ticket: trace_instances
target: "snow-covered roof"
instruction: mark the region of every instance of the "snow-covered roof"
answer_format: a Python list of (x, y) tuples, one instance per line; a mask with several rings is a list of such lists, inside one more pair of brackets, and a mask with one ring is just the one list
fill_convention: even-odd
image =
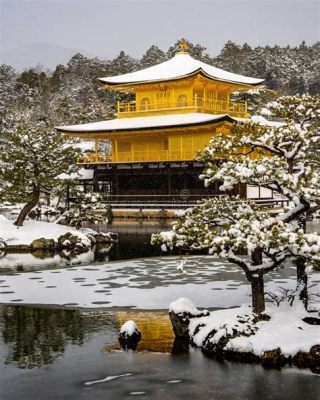
[(234, 117), (234, 121), (235, 120), (239, 122), (245, 122), (250, 121), (257, 124), (264, 125), (271, 127), (279, 127), (285, 124), (283, 123), (285, 122), (278, 121), (274, 121), (268, 120), (264, 117), (260, 115), (254, 115), (249, 118)]
[(229, 72), (204, 63), (195, 59), (186, 53), (177, 53), (172, 59), (151, 67), (138, 71), (116, 76), (100, 78), (99, 80), (104, 83), (110, 85), (121, 85), (142, 83), (158, 81), (162, 82), (168, 80), (179, 79), (199, 73), (202, 73), (208, 77), (216, 80), (233, 83), (249, 85), (253, 85), (253, 86), (261, 84), (264, 80), (245, 76)]
[(63, 173), (58, 176), (59, 179), (67, 180), (71, 180), (75, 179), (82, 180), (93, 179), (93, 175), (94, 171), (91, 169), (80, 168), (77, 172), (69, 174)]
[(225, 121), (232, 122), (236, 120), (225, 114), (220, 114), (216, 115), (203, 113), (188, 113), (184, 114), (179, 114), (155, 116), (151, 116), (130, 118), (119, 118), (103, 121), (91, 123), (66, 126), (60, 126), (56, 127), (57, 131), (72, 133), (91, 133), (108, 132), (123, 131), (144, 129), (148, 128), (153, 129), (169, 127), (175, 127), (201, 124), (214, 122)]

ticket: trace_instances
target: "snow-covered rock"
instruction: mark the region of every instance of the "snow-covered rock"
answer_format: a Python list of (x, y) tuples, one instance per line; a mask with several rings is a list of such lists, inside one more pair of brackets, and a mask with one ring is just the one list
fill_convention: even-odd
[(187, 298), (183, 297), (181, 297), (169, 305), (169, 312), (173, 312), (176, 314), (188, 314), (194, 316), (198, 316), (199, 314), (203, 314), (203, 312), (197, 309), (193, 303), (192, 301)]
[(135, 321), (131, 320), (130, 320), (125, 323), (121, 327), (118, 340), (122, 348), (126, 350), (129, 349), (135, 350), (141, 338), (141, 334)]
[(139, 332), (137, 324), (132, 320), (128, 320), (130, 321), (125, 322), (122, 326), (120, 330), (120, 334), (122, 334), (126, 336), (132, 336), (135, 332)]
[(320, 365), (320, 326), (308, 324), (308, 317), (313, 314), (306, 312), (301, 301), (291, 306), (287, 304), (282, 304), (278, 307), (274, 306), (269, 306), (264, 314), (258, 316), (252, 313), (252, 309), (247, 306), (237, 308), (215, 311), (204, 317), (190, 319), (189, 327), (189, 335), (192, 343), (211, 355), (249, 362), (255, 360), (260, 360), (263, 364), (271, 366), (278, 366), (288, 363), (294, 363), (302, 367), (315, 367)]
[(169, 305), (169, 314), (173, 329), (176, 337), (188, 339), (189, 335), (188, 329), (189, 325), (191, 319), (196, 317), (205, 316), (209, 314), (208, 310), (201, 311), (196, 308), (192, 301), (187, 298), (182, 297), (177, 300), (173, 302)]
[(0, 252), (5, 250), (5, 249), (7, 246), (6, 242), (2, 239), (0, 237)]
[(52, 223), (28, 220), (24, 222), (23, 227), (18, 227), (5, 218), (0, 218), (0, 237), (3, 248), (10, 249), (11, 252), (42, 250), (42, 249), (61, 250), (68, 250), (77, 255), (89, 251), (95, 243), (101, 243), (101, 245), (113, 243), (117, 239), (117, 235), (110, 232), (106, 233), (98, 233), (92, 230), (85, 230), (84, 232), (75, 229), (68, 226)]

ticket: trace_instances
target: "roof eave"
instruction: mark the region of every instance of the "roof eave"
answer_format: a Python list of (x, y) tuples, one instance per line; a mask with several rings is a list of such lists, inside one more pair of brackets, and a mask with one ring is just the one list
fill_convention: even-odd
[(175, 128), (180, 128), (191, 127), (195, 126), (212, 124), (213, 123), (224, 122), (224, 121), (232, 123), (237, 122), (235, 119), (226, 114), (218, 118), (205, 121), (191, 123), (179, 124), (175, 124), (165, 125), (150, 127), (138, 127), (123, 129), (101, 129), (81, 131), (68, 130), (58, 127), (54, 128), (59, 132), (67, 134), (78, 134), (111, 133), (120, 133), (137, 131), (146, 130), (150, 131), (157, 130)]
[(117, 82), (108, 82), (106, 78), (98, 78), (98, 80), (105, 86), (103, 87), (113, 89), (136, 85), (156, 83), (166, 82), (188, 78), (195, 75), (199, 74), (199, 73), (208, 78), (216, 81), (234, 84), (250, 87), (255, 87), (260, 85), (266, 80), (262, 79), (257, 82), (249, 83), (230, 80), (218, 78), (206, 73), (201, 67), (187, 74), (171, 78), (165, 79), (159, 79), (139, 81), (134, 81), (136, 82), (131, 81), (119, 83)]

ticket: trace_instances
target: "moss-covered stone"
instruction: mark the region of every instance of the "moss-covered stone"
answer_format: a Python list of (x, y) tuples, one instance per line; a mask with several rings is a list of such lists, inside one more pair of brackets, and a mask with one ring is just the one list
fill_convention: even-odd
[(41, 238), (33, 240), (30, 246), (32, 250), (47, 249), (55, 249), (56, 245), (54, 240), (52, 239)]
[(69, 250), (76, 255), (86, 252), (90, 250), (90, 245), (85, 244), (81, 239), (79, 236), (75, 235), (70, 232), (65, 233), (67, 234), (62, 235), (58, 238), (58, 242), (57, 246), (59, 250)]
[(95, 233), (93, 235), (97, 244), (109, 244), (115, 242), (117, 239), (118, 238), (116, 234), (104, 233)]
[(18, 253), (30, 253), (31, 249), (31, 246), (22, 244), (18, 245), (8, 245), (6, 249), (6, 253), (11, 253), (9, 254)]
[(284, 356), (282, 355), (280, 347), (272, 350), (264, 351), (261, 358), (261, 362), (264, 366), (269, 367), (279, 367), (284, 365), (286, 360)]

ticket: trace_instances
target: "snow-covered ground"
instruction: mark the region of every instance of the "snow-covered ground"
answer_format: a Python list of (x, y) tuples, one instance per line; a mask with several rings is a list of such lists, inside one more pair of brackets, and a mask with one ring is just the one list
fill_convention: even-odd
[[(195, 318), (191, 320), (189, 327), (190, 336), (195, 344), (200, 347), (218, 343), (221, 338), (228, 335), (237, 337), (231, 338), (223, 349), (236, 352), (247, 353), (252, 353), (257, 356), (261, 357), (265, 351), (271, 351), (280, 347), (282, 354), (286, 357), (292, 356), (296, 354), (300, 351), (305, 352), (309, 352), (311, 347), (320, 344), (320, 326), (307, 324), (303, 320), (307, 315), (301, 302), (296, 302), (291, 307), (288, 303), (284, 303), (277, 307), (275, 305), (266, 307), (265, 314), (271, 317), (269, 321), (261, 321), (254, 323), (250, 308), (246, 306), (225, 310), (220, 310), (212, 312), (210, 316)], [(208, 336), (211, 332), (215, 333)], [(238, 331), (237, 335), (233, 334)]]
[(70, 232), (75, 235), (80, 237), (84, 242), (88, 242), (88, 239), (85, 234), (68, 226), (45, 222), (40, 221), (26, 220), (21, 228), (14, 225), (12, 220), (7, 220), (4, 216), (0, 215), (0, 238), (4, 240), (8, 245), (30, 245), (33, 240), (41, 238), (57, 240), (60, 236)]
[[(189, 297), (197, 307), (214, 308), (226, 308), (251, 303), (250, 292), (250, 287), (246, 280), (242, 271), (237, 267), (228, 265), (210, 256), (190, 256), (184, 266), (185, 273), (177, 272), (177, 267), (180, 263), (180, 257), (166, 257), (130, 260), (131, 261), (112, 262), (52, 270), (46, 270), (10, 275), (0, 275), (0, 303), (18, 303), (74, 306), (90, 308), (101, 307), (117, 307), (147, 309), (167, 309), (170, 303), (180, 297)], [(266, 291), (274, 292), (283, 287), (294, 289), (296, 285), (295, 270), (292, 266), (268, 275), (270, 280), (266, 283)], [(310, 273), (310, 286), (315, 285), (309, 290), (315, 293), (320, 293), (320, 273)]]

